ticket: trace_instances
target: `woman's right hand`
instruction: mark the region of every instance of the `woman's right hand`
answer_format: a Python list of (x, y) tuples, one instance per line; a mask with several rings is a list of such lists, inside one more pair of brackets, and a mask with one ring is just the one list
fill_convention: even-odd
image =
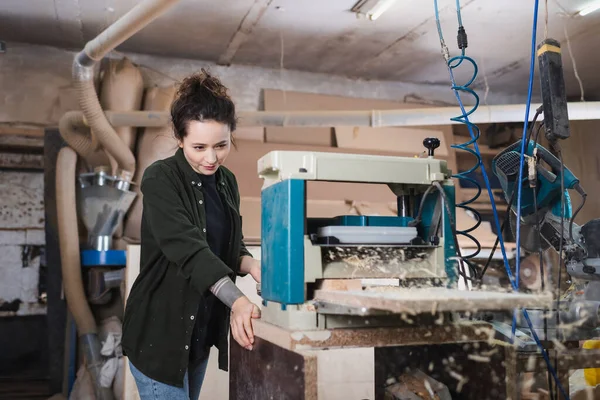
[(232, 335), (239, 345), (248, 350), (252, 350), (254, 342), (254, 337), (251, 319), (254, 318), (260, 318), (260, 309), (255, 304), (251, 303), (246, 296), (242, 296), (233, 303), (231, 310), (230, 324)]

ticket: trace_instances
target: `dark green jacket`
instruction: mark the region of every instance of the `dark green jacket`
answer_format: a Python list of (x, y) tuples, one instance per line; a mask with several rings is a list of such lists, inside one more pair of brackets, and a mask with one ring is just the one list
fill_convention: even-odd
[[(185, 158), (180, 148), (174, 156), (154, 163), (145, 170), (141, 184), (143, 199), (143, 212), (141, 228), (141, 248), (140, 273), (133, 285), (128, 298), (124, 316), (122, 345), (124, 352), (135, 366), (148, 377), (167, 384), (182, 387), (185, 372), (188, 366), (193, 328), (198, 309), (213, 284), (227, 274), (234, 280), (239, 271), (240, 256), (250, 255), (243, 242), (242, 225), (239, 210), (240, 200), (237, 182), (233, 173), (222, 166), (217, 170), (216, 180), (219, 191), (228, 206), (231, 218), (230, 254), (224, 262), (210, 251), (206, 238), (206, 219), (202, 187), (197, 175)], [(218, 317), (218, 331), (219, 367), (226, 371), (228, 366), (229, 309), (222, 303), (216, 300), (214, 311)]]

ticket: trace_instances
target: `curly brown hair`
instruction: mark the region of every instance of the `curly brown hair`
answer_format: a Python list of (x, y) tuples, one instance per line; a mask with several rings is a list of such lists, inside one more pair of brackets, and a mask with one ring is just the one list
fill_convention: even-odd
[(237, 124), (237, 120), (234, 103), (228, 93), (228, 89), (221, 82), (217, 77), (212, 75), (206, 70), (203, 67), (200, 72), (191, 75), (185, 78), (181, 83), (176, 93), (175, 98), (171, 106), (171, 117), (176, 138), (181, 141), (187, 136), (187, 126), (190, 121), (215, 121), (229, 125), (231, 133), (235, 131)]

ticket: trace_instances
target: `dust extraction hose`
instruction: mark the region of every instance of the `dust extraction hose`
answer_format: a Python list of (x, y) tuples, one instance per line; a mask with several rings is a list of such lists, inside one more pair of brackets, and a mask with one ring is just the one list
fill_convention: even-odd
[(101, 148), (97, 150), (91, 135), (91, 131), (83, 122), (83, 115), (79, 112), (73, 111), (69, 111), (62, 116), (59, 122), (59, 132), (67, 144), (72, 148), (93, 167), (110, 165), (109, 160), (105, 152)]
[(69, 147), (63, 147), (59, 152), (56, 167), (56, 196), (59, 240), (64, 290), (68, 307), (75, 320), (78, 331), (80, 344), (86, 359), (88, 370), (91, 376), (97, 400), (108, 400), (113, 399), (113, 394), (110, 388), (101, 387), (99, 381), (100, 372), (103, 362), (100, 352), (101, 347), (97, 332), (97, 326), (86, 298), (82, 283), (79, 243), (77, 208), (75, 203), (76, 195), (76, 184), (75, 175), (77, 160), (77, 155), (74, 150)]
[(118, 135), (114, 128), (109, 123), (100, 104), (95, 88), (93, 80), (93, 69), (94, 61), (81, 52), (75, 59), (73, 66), (73, 76), (79, 99), (79, 103), (85, 118), (88, 124), (93, 130), (100, 144), (105, 150), (109, 154), (115, 159), (121, 171), (121, 178), (130, 181), (135, 171), (136, 165), (136, 161), (133, 153)]

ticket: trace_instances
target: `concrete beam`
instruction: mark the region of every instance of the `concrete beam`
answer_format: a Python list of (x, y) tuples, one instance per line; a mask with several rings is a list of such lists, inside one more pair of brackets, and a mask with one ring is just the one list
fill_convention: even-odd
[(237, 30), (231, 39), (225, 52), (219, 57), (218, 64), (221, 65), (230, 65), (238, 50), (246, 41), (272, 2), (272, 0), (255, 0), (247, 14), (243, 18)]

